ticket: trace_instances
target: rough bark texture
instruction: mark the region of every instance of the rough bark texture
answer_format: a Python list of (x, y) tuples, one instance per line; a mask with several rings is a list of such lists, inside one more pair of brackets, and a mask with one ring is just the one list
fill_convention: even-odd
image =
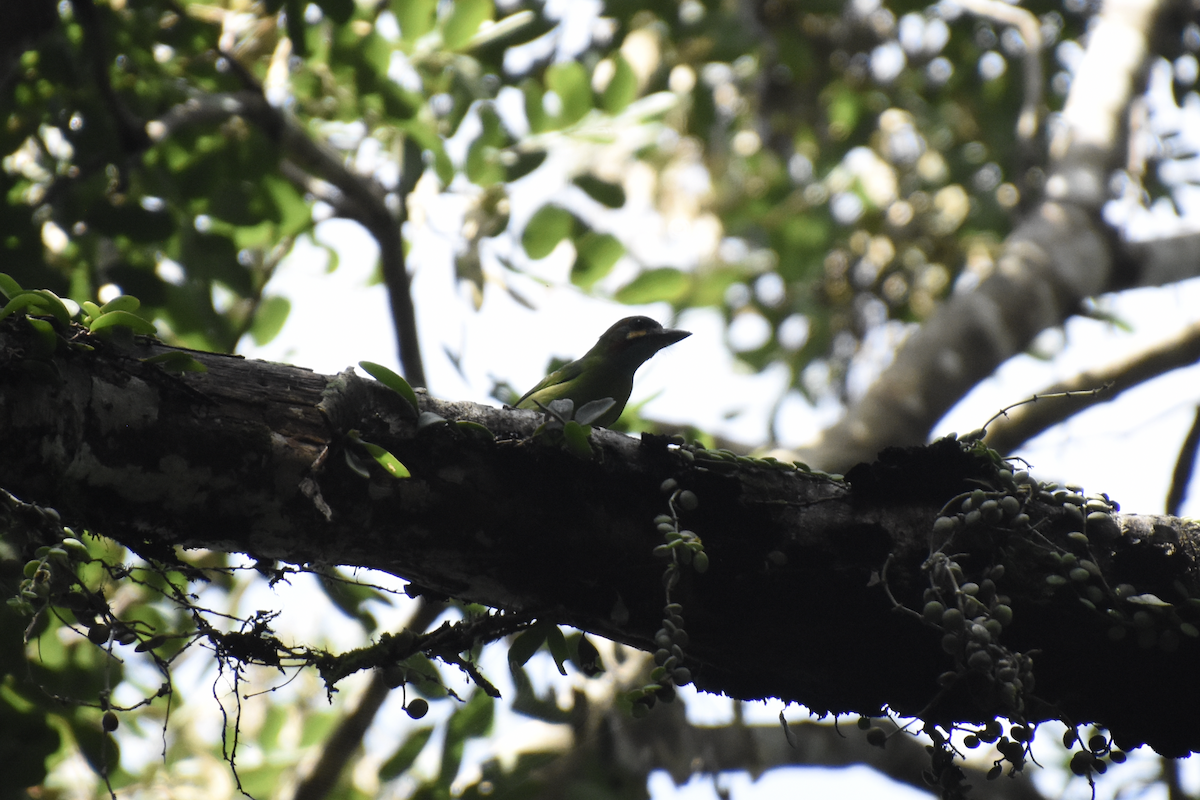
[[(703, 539), (712, 566), (704, 575), (688, 570), (670, 598), (683, 604), (688, 633), (687, 662), (700, 688), (745, 699), (772, 697), (804, 704), (816, 713), (895, 711), (941, 722), (985, 720), (1006, 709), (991, 680), (965, 671), (943, 691), (936, 679), (957, 664), (942, 648), (943, 631), (893, 607), (879, 574), (900, 604), (922, 609), (933, 522), (948, 499), (993, 480), (995, 467), (949, 440), (929, 448), (888, 452), (882, 462), (850, 472), (848, 483), (766, 464), (705, 460), (655, 437), (632, 438), (602, 430), (593, 434), (594, 459), (584, 460), (532, 436), (540, 415), (420, 397), (421, 409), (486, 426), (496, 438), (453, 424), (418, 425), (402, 398), (379, 384), (345, 374), (332, 378), (282, 365), (197, 353), (209, 372), (176, 378), (138, 360), (167, 348), (143, 342), (124, 349), (101, 341), (91, 353), (62, 348), (52, 362), (27, 359), (31, 338), (23, 319), (0, 323), (0, 486), (28, 502), (56, 507), (67, 522), (111, 537), (146, 557), (169, 556), (173, 547), (221, 549), (296, 563), (355, 565), (388, 571), (433, 591), (500, 608), (521, 610), (650, 650), (662, 616), (664, 562), (651, 553), (663, 541), (652, 520), (668, 508), (659, 484), (670, 477), (699, 497), (699, 506), (680, 520)], [(1200, 707), (1200, 645), (1179, 624), (1200, 622), (1194, 529), (1180, 519), (1127, 516), (1095, 523), (1085, 557), (1098, 563), (1106, 588), (1126, 583), (1173, 603), (1169, 609), (1150, 609), (1150, 630), (1174, 633), (1144, 637), (1131, 620), (1136, 608), (1113, 601), (1125, 623), (1079, 603), (1083, 583), (1054, 586), (1045, 577), (1067, 573), (1056, 558), (1076, 546), (1064, 534), (1077, 528), (1063, 505), (1026, 492), (1022, 501), (1034, 530), (984, 526), (955, 538), (949, 551), (973, 581), (992, 563), (1007, 566), (996, 590), (1010, 596), (1014, 615), (999, 641), (1016, 652), (1032, 653), (1036, 686), (1023, 702), (1026, 718), (1102, 723), (1124, 747), (1147, 741), (1165, 754), (1200, 748), (1200, 733), (1178, 710)], [(399, 481), (378, 471), (368, 481), (348, 468), (344, 456), (349, 429), (393, 452), (413, 473)], [(1108, 636), (1115, 626), (1132, 634), (1115, 643)]]

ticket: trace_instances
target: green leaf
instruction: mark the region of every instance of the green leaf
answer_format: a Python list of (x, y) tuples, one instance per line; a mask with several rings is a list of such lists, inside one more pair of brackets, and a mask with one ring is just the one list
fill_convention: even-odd
[(88, 327), (91, 332), (96, 333), (112, 327), (122, 327), (130, 329), (134, 334), (153, 335), (157, 332), (157, 328), (150, 322), (126, 311), (119, 310), (103, 314), (91, 321)]
[(403, 479), (411, 477), (411, 473), (397, 458), (384, 448), (376, 444), (364, 441), (360, 441), (361, 446), (370, 454), (372, 458), (392, 476), (397, 479)]
[(458, 420), (456, 424), (457, 429), (475, 437), (490, 441), (495, 439), (495, 434), (488, 428), (484, 425), (470, 420)]
[(54, 354), (57, 347), (58, 339), (53, 326), (49, 321), (33, 317), (25, 317), (28, 323), (35, 333), (34, 357), (45, 359), (51, 358)]
[(564, 437), (568, 450), (577, 457), (590, 460), (593, 454), (589, 441), (590, 427), (583, 425), (573, 419), (565, 423), (563, 429)]
[(10, 276), (4, 273), (0, 273), (0, 293), (11, 300), (24, 291), (16, 281)]
[(616, 299), (623, 304), (639, 305), (662, 301), (671, 301), (678, 300), (686, 294), (690, 285), (690, 277), (676, 268), (660, 268), (643, 273), (630, 283), (616, 292)]
[(602, 93), (600, 98), (603, 109), (611, 114), (616, 114), (625, 109), (637, 97), (637, 81), (635, 73), (626, 59), (618, 53), (614, 56), (615, 70), (614, 75)]
[(137, 297), (130, 295), (121, 295), (99, 307), (99, 313), (93, 315), (98, 317), (103, 314), (116, 311), (134, 312), (140, 307), (141, 303)]
[(448, 154), (441, 147), (433, 150), (434, 158), (434, 170), (439, 180), (443, 186), (448, 186), (453, 181), (455, 174), (455, 168)]
[(544, 150), (538, 150), (531, 152), (517, 152), (515, 161), (505, 166), (505, 181), (512, 182), (520, 179), (536, 169), (545, 161), (548, 153)]
[(407, 401), (414, 413), (419, 412), (419, 405), (415, 392), (407, 380), (385, 366), (369, 361), (360, 361), (359, 366), (374, 378), (398, 394)]
[(552, 65), (546, 71), (545, 79), (547, 88), (557, 94), (561, 102), (562, 106), (558, 120), (559, 126), (567, 126), (579, 121), (592, 107), (592, 92), (587, 72), (583, 65), (575, 61), (570, 61)]
[(186, 372), (197, 372), (202, 373), (207, 372), (207, 367), (188, 353), (180, 351), (171, 351), (143, 359), (142, 363), (157, 364), (166, 372), (174, 374), (180, 374)]
[(383, 781), (390, 781), (400, 776), (409, 770), (430, 739), (434, 731), (434, 727), (421, 727), (411, 732), (401, 745), (383, 764), (379, 769), (379, 778)]
[(36, 289), (30, 293), (39, 298), (39, 306), (48, 314), (52, 316), (63, 326), (68, 326), (71, 321), (71, 314), (61, 299), (55, 293), (45, 289)]
[(571, 282), (587, 291), (597, 282), (609, 274), (615, 264), (625, 253), (625, 247), (613, 235), (590, 232), (580, 237), (576, 242), (577, 257), (571, 272)]
[(521, 83), (521, 89), (524, 96), (524, 110), (531, 132), (538, 133), (546, 131), (551, 126), (544, 107), (544, 90), (541, 84), (531, 77)]
[(499, 152), (494, 146), (490, 145), (481, 137), (475, 140), (468, 149), (465, 167), (465, 173), (470, 181), (480, 187), (485, 188), (505, 180), (505, 171), (499, 160)]
[(391, 0), (390, 7), (400, 27), (401, 36), (404, 42), (411, 43), (431, 31), (436, 23), (436, 12), (437, 0)]
[(4, 308), (0, 311), (0, 321), (13, 314), (28, 308), (34, 309), (33, 314), (42, 310), (41, 298), (33, 292), (26, 292), (16, 296), (6, 304)]
[(448, 50), (457, 50), (467, 43), (478, 31), (483, 21), (493, 19), (494, 11), (492, 0), (455, 0), (452, 10), (442, 29), (444, 47)]
[(534, 654), (545, 640), (546, 636), (546, 628), (539, 624), (528, 628), (515, 638), (509, 648), (508, 659), (511, 667), (516, 668), (522, 667)]
[(259, 305), (250, 329), (251, 335), (257, 345), (264, 346), (274, 339), (279, 333), (284, 325), (289, 314), (291, 305), (288, 299), (278, 296), (270, 296), (263, 299)]
[(574, 179), (573, 183), (581, 189), (593, 199), (609, 208), (619, 208), (625, 204), (626, 200), (625, 192), (619, 184), (605, 181), (587, 173)]
[(522, 244), (529, 257), (536, 260), (547, 257), (563, 239), (570, 236), (576, 224), (572, 214), (559, 206), (547, 205), (537, 211), (527, 223), (522, 234)]
[(547, 631), (547, 645), (561, 675), (566, 676), (565, 662), (569, 659), (570, 655), (568, 646), (564, 636), (560, 628), (556, 625), (550, 625)]

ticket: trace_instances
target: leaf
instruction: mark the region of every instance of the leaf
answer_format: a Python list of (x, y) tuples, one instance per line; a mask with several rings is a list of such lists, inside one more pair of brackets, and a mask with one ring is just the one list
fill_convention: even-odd
[(557, 94), (561, 102), (561, 111), (557, 121), (560, 126), (567, 126), (579, 121), (592, 107), (592, 92), (587, 72), (581, 63), (574, 61), (569, 61), (552, 65), (546, 71), (545, 79), (547, 88)]
[(1171, 603), (1164, 601), (1156, 595), (1151, 593), (1145, 593), (1125, 598), (1127, 602), (1138, 605), (1153, 607), (1167, 608), (1172, 607)]
[(171, 351), (147, 358), (142, 359), (142, 363), (155, 364), (168, 373), (179, 374), (186, 372), (197, 372), (202, 373), (207, 372), (207, 367), (188, 353), (180, 351)]
[(31, 292), (34, 296), (40, 298), (40, 305), (48, 314), (52, 316), (63, 326), (69, 326), (72, 315), (63, 302), (55, 293), (45, 289), (38, 289)]
[(575, 421), (580, 425), (589, 425), (602, 416), (615, 405), (615, 400), (610, 397), (606, 397), (588, 402), (577, 410), (574, 417)]
[(524, 666), (546, 639), (546, 628), (539, 624), (528, 628), (515, 638), (509, 648), (508, 655), (510, 666), (515, 669)]
[(403, 479), (411, 477), (411, 473), (396, 457), (383, 447), (370, 442), (360, 441), (360, 445), (370, 454), (372, 458), (392, 476), (397, 479)]
[(522, 244), (529, 257), (536, 260), (547, 257), (563, 239), (571, 235), (575, 225), (574, 217), (562, 207), (547, 204), (537, 211), (527, 223), (522, 234)]
[(4, 295), (11, 300), (24, 291), (16, 281), (10, 276), (4, 273), (0, 273), (0, 294)]
[(511, 711), (552, 724), (565, 724), (570, 722), (571, 712), (561, 709), (554, 698), (553, 691), (548, 692), (546, 697), (538, 696), (525, 670), (518, 667), (510, 669), (516, 694), (511, 699)]
[(672, 301), (680, 299), (688, 290), (690, 283), (689, 276), (675, 268), (661, 268), (645, 272), (621, 289), (616, 292), (616, 299), (623, 304), (639, 305), (662, 301)]
[(605, 671), (602, 659), (599, 652), (586, 635), (580, 633), (573, 649), (575, 653), (575, 662), (579, 670), (587, 677), (593, 677)]
[(537, 150), (532, 152), (518, 152), (513, 162), (505, 166), (505, 174), (504, 181), (513, 182), (527, 175), (536, 169), (545, 161), (547, 154), (546, 150)]
[(251, 335), (257, 345), (262, 346), (266, 345), (278, 335), (285, 323), (290, 312), (291, 305), (289, 299), (279, 296), (268, 296), (259, 305), (250, 329)]
[(488, 428), (484, 425), (470, 420), (458, 420), (456, 424), (457, 429), (471, 436), (490, 441), (495, 440), (495, 434)]
[(414, 413), (419, 412), (419, 405), (415, 392), (407, 380), (387, 367), (371, 361), (360, 361), (359, 366), (374, 378), (398, 394), (407, 401)]
[(531, 77), (521, 83), (521, 90), (524, 96), (524, 108), (527, 121), (532, 133), (540, 133), (546, 131), (549, 127), (549, 122), (544, 105), (544, 90), (541, 84)]
[(556, 625), (549, 625), (546, 637), (548, 648), (556, 663), (558, 670), (562, 676), (566, 676), (565, 662), (570, 658), (569, 648), (561, 629)]
[(331, 602), (345, 615), (359, 622), (369, 634), (373, 632), (377, 625), (375, 618), (363, 605), (369, 601), (379, 601), (388, 602), (387, 597), (377, 590), (365, 585), (342, 579), (336, 572), (332, 571), (327, 573), (317, 572), (317, 576), (320, 587)]
[(409, 770), (430, 739), (434, 731), (434, 727), (421, 727), (411, 732), (400, 746), (379, 768), (379, 778), (384, 781), (390, 781), (400, 776)]
[(137, 297), (130, 295), (120, 295), (101, 306), (95, 316), (99, 316), (106, 313), (117, 311), (135, 312), (140, 306), (141, 302)]
[(436, 12), (437, 0), (391, 0), (390, 7), (398, 22), (402, 39), (407, 43), (411, 43), (432, 30), (436, 22)]
[(448, 50), (456, 50), (467, 44), (478, 31), (484, 21), (493, 19), (494, 11), (492, 0), (455, 0), (452, 10), (442, 29), (443, 45)]
[(18, 295), (8, 302), (3, 309), (0, 309), (0, 320), (31, 307), (36, 310), (41, 310), (41, 300), (38, 295), (32, 292), (26, 292)]
[(35, 357), (45, 359), (52, 357), (57, 347), (58, 338), (51, 323), (46, 320), (33, 317), (25, 317), (28, 323), (35, 333)]
[(597, 282), (609, 274), (616, 263), (625, 253), (625, 247), (613, 235), (588, 232), (579, 238), (576, 242), (577, 257), (571, 271), (571, 282), (587, 291)]
[(637, 81), (635, 73), (626, 59), (618, 53), (614, 56), (615, 71), (613, 76), (601, 95), (601, 107), (610, 114), (616, 114), (625, 109), (637, 96)]
[(589, 441), (590, 427), (583, 425), (573, 419), (567, 421), (564, 425), (563, 431), (566, 444), (569, 451), (578, 458), (589, 459), (594, 455)]
[(505, 180), (505, 170), (500, 162), (498, 150), (486, 141), (485, 137), (479, 137), (472, 143), (468, 149), (465, 167), (465, 173), (470, 181), (480, 187), (485, 188)]
[(590, 197), (608, 208), (619, 208), (626, 203), (626, 195), (621, 185), (602, 180), (592, 175), (582, 175), (571, 181)]
[(347, 448), (343, 451), (346, 464), (351, 470), (362, 478), (367, 479), (371, 477), (369, 467), (351, 448)]
[(96, 333), (114, 327), (121, 327), (130, 329), (133, 333), (147, 335), (154, 335), (158, 329), (150, 322), (126, 311), (119, 310), (103, 314), (91, 321), (88, 327), (91, 332)]

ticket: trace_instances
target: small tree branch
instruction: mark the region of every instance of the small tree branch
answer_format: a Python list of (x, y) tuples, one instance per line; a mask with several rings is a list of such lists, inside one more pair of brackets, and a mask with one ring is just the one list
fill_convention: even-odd
[(1092, 406), (1111, 401), (1124, 392), (1173, 370), (1194, 365), (1200, 358), (1200, 323), (1188, 328), (1175, 337), (1131, 358), (1044, 388), (1037, 394), (1044, 395), (1068, 392), (1083, 392), (1107, 385), (1112, 387), (1111, 391), (1049, 402), (1028, 403), (1017, 408), (989, 425), (986, 440), (990, 447), (1007, 454), (1015, 452), (1020, 445), (1056, 425)]
[(1186, 497), (1194, 472), (1197, 453), (1200, 448), (1200, 407), (1198, 407), (1194, 416), (1193, 422), (1181, 446), (1176, 463), (1166, 501), (1166, 514), (1177, 515)]

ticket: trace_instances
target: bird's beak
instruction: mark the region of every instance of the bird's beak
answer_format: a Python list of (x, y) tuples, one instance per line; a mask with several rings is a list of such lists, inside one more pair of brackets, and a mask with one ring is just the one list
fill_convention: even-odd
[(643, 335), (649, 336), (656, 340), (659, 344), (660, 349), (675, 343), (692, 335), (691, 332), (678, 329), (663, 329), (655, 332), (643, 331), (635, 331), (630, 334), (630, 338)]

